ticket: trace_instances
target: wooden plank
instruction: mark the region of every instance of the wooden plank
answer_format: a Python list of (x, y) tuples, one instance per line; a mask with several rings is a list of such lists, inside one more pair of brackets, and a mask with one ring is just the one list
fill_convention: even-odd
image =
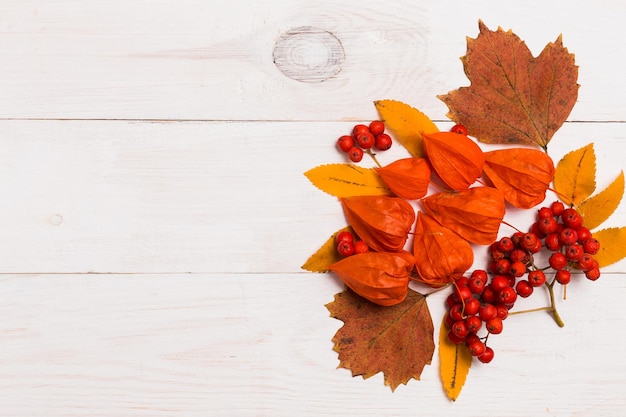
[[(240, 273), (297, 272), (304, 261), (336, 230), (346, 224), (336, 199), (311, 185), (302, 173), (320, 164), (345, 161), (334, 145), (335, 138), (351, 129), (352, 122), (286, 123), (143, 123), (116, 121), (5, 121), (0, 123), (0, 193), (3, 197), (0, 248), (0, 272), (182, 272)], [(568, 123), (549, 146), (555, 159), (595, 138), (598, 163), (598, 189), (606, 187), (623, 168), (623, 143), (626, 132), (625, 124)], [(508, 221), (525, 229), (531, 222), (532, 212), (513, 212)], [(378, 156), (384, 165), (407, 154), (397, 146)], [(607, 224), (623, 227), (626, 209), (623, 203)], [(622, 263), (613, 267), (612, 271), (625, 271)], [(364, 160), (362, 166), (374, 165)]]
[[(102, 277), (78, 275), (2, 276), (0, 296), (0, 342), (3, 348), (0, 357), (0, 408), (5, 416), (167, 416), (289, 416), (300, 415), (337, 416), (378, 416), (391, 413), (396, 416), (449, 416), (451, 407), (462, 407), (461, 414), (486, 416), (559, 415), (621, 416), (626, 405), (622, 392), (626, 370), (621, 344), (614, 342), (626, 338), (626, 332), (616, 308), (623, 303), (624, 280), (608, 277), (593, 283), (580, 281), (569, 286), (567, 302), (559, 302), (567, 327), (560, 329), (543, 313), (512, 316), (505, 322), (506, 332), (489, 340), (497, 355), (490, 365), (474, 365), (460, 398), (453, 406), (444, 396), (437, 373), (438, 359), (425, 368), (421, 381), (413, 380), (391, 393), (379, 374), (367, 380), (352, 378), (346, 369), (336, 369), (338, 361), (330, 340), (342, 323), (329, 317), (324, 306), (342, 286), (327, 276), (312, 278), (296, 274), (234, 275), (229, 276), (193, 274), (189, 275), (113, 275)], [(443, 314), (445, 293), (431, 295), (428, 306), (436, 320)], [(522, 396), (532, 399), (503, 405), (503, 401)]]
[[(163, 119), (240, 120), (366, 120), (375, 117), (372, 100), (388, 98), (402, 100), (422, 109), (436, 119), (444, 120), (447, 109), (435, 96), (468, 84), (458, 59), (465, 51), (465, 36), (477, 36), (477, 22), (481, 17), (489, 27), (513, 28), (536, 53), (563, 32), (565, 45), (576, 54), (582, 88), (579, 103), (570, 117), (574, 120), (624, 120), (626, 87), (620, 53), (626, 29), (622, 23), (626, 5), (620, 2), (592, 3), (581, 0), (562, 2), (529, 1), (501, 4), (494, 2), (450, 4), (444, 1), (420, 6), (408, 0), (394, 2), (393, 7), (377, 1), (307, 3), (284, 0), (256, 3), (246, 2), (189, 0), (133, 1), (112, 0), (105, 4), (96, 0), (78, 2), (6, 0), (0, 4), (0, 54), (5, 64), (0, 67), (0, 118)], [(287, 68), (292, 79), (279, 70), (274, 61)], [(291, 42), (276, 44), (287, 33), (291, 33)], [(306, 82), (296, 81), (303, 72)]]

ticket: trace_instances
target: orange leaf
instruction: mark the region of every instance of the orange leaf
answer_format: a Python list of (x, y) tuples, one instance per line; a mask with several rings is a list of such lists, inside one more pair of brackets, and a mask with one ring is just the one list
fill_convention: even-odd
[(433, 337), (434, 329), (431, 316), (424, 296), (409, 289), (407, 297), (402, 303), (389, 307), (383, 307), (369, 302), (350, 291), (346, 291), (335, 295), (334, 301), (326, 305), (332, 317), (345, 322), (333, 337), (334, 349), (338, 354), (341, 367), (351, 370), (353, 376), (361, 375), (365, 379), (383, 371), (385, 384), (393, 391), (401, 384), (407, 384), (411, 378), (419, 380), (424, 367), (431, 363), (435, 347)]
[(429, 161), (433, 168), (444, 183), (454, 190), (466, 189), (481, 175), (484, 163), (484, 156), (482, 151), (475, 142), (468, 138), (467, 136), (452, 132), (439, 132), (431, 134), (424, 134), (424, 146)]
[(493, 187), (472, 187), (455, 193), (443, 192), (432, 195), (421, 200), (426, 211), (430, 214), (441, 224), (452, 230), (468, 241), (479, 244), (490, 244), (494, 242), (497, 236), (500, 225), (505, 213), (505, 205), (502, 193)]
[(420, 282), (433, 287), (439, 287), (457, 279), (472, 266), (474, 258), (472, 249), (468, 241), (462, 238), (457, 234), (439, 223), (429, 215), (423, 212), (418, 212), (413, 245), (415, 262)]
[(388, 100), (380, 100), (374, 102), (375, 106), (386, 126), (393, 134), (395, 140), (407, 149), (412, 156), (417, 157), (424, 157), (422, 132), (430, 133), (439, 131), (435, 124), (422, 112), (400, 101)]
[(312, 272), (327, 272), (330, 265), (342, 259), (342, 257), (337, 250), (336, 235), (340, 232), (346, 230), (352, 231), (350, 227), (345, 227), (340, 229), (331, 235), (321, 247), (312, 255), (309, 258), (301, 267), (303, 269)]
[(546, 192), (554, 176), (555, 169), (552, 159), (544, 152), (535, 149), (519, 148), (497, 150), (485, 153), (485, 160), (484, 173), (491, 183), (504, 194), (504, 198), (515, 207), (527, 209), (541, 203), (545, 198)]
[(593, 257), (597, 260), (600, 267), (604, 267), (615, 263), (625, 258), (626, 256), (626, 227), (619, 228), (609, 228), (594, 232), (592, 236), (600, 242), (600, 251), (596, 254)]
[(567, 119), (577, 99), (579, 86), (577, 82), (578, 68), (574, 62), (574, 56), (563, 46), (561, 36), (553, 43), (548, 43), (539, 56), (535, 59), (525, 43), (510, 30), (506, 32), (500, 28), (496, 31), (490, 31), (483, 22), (479, 20), (479, 34), (477, 39), (467, 39), (467, 53), (462, 59), (465, 72), (472, 84), (468, 87), (462, 87), (439, 97), (449, 108), (448, 117), (458, 123), (465, 125), (469, 134), (478, 138), (481, 142), (508, 144), (512, 143), (538, 145), (545, 148), (554, 134)]
[(584, 225), (589, 229), (593, 229), (597, 227), (610, 217), (610, 216), (617, 208), (624, 194), (624, 174), (622, 170), (620, 174), (608, 187), (598, 194), (587, 199), (580, 204), (577, 209), (584, 219)]
[(346, 257), (332, 265), (328, 268), (335, 274), (354, 292), (372, 302), (382, 306), (390, 306), (402, 302), (406, 297), (408, 289), (409, 275), (414, 266), (414, 257), (407, 252), (384, 253), (370, 251)]
[(439, 342), (440, 374), (444, 390), (449, 398), (454, 401), (458, 398), (463, 387), (472, 364), (472, 357), (465, 343), (455, 344), (450, 341), (448, 337), (448, 333), (449, 329), (446, 324), (444, 316), (440, 327)]
[(555, 171), (554, 182), (554, 189), (559, 194), (560, 198), (565, 200), (568, 204), (578, 205), (588, 198), (595, 190), (596, 184), (595, 180), (596, 170), (596, 158), (592, 142), (586, 146), (577, 150), (572, 151), (565, 155), (558, 163)]
[(351, 164), (324, 164), (311, 169), (304, 174), (314, 185), (323, 191), (337, 197), (349, 197), (359, 195), (386, 195), (391, 194), (375, 170), (370, 168), (364, 168)]
[(383, 196), (357, 196), (340, 199), (346, 217), (356, 234), (367, 243), (371, 249), (381, 252), (396, 252), (402, 250), (406, 242), (408, 234), (415, 219), (415, 212), (410, 203), (403, 199), (397, 197)]
[(427, 160), (423, 158), (407, 158), (397, 160), (390, 164), (377, 170), (378, 173), (389, 189), (395, 194), (400, 197), (411, 200), (422, 198), (426, 195), (430, 181), (431, 169)]

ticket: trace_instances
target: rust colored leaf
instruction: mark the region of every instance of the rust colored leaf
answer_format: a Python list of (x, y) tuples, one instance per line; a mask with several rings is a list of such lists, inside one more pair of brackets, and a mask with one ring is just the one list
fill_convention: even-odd
[(505, 213), (505, 206), (503, 194), (495, 188), (480, 186), (456, 192), (442, 192), (432, 195), (421, 200), (425, 210), (440, 223), (458, 234), (463, 238), (473, 243), (482, 244), (490, 244), (494, 242), (497, 236), (499, 228)]
[(433, 287), (439, 287), (458, 279), (472, 266), (474, 258), (472, 249), (468, 241), (462, 238), (457, 234), (439, 223), (429, 215), (423, 212), (418, 212), (413, 244), (413, 251), (420, 282)]
[(482, 151), (475, 142), (466, 136), (451, 132), (439, 132), (431, 134), (424, 134), (424, 146), (428, 159), (434, 170), (443, 182), (453, 190), (459, 190), (468, 188), (482, 173), (484, 162), (484, 156)]
[(477, 39), (467, 38), (467, 54), (462, 59), (464, 70), (471, 83), (469, 87), (462, 87), (439, 97), (449, 108), (448, 118), (466, 126), (469, 134), (478, 138), (481, 142), (507, 144), (511, 143), (537, 145), (545, 148), (555, 133), (567, 119), (577, 99), (579, 86), (577, 82), (578, 70), (573, 57), (563, 45), (561, 35), (552, 43), (548, 43), (538, 57), (534, 58), (526, 44), (511, 31), (497, 30), (491, 32), (481, 20)]
[(596, 184), (595, 180), (596, 172), (596, 158), (592, 142), (584, 147), (570, 152), (563, 157), (558, 163), (556, 169), (554, 179), (554, 189), (563, 200), (569, 204), (578, 205), (588, 198), (595, 190)]
[(587, 199), (580, 204), (577, 209), (584, 218), (584, 225), (589, 229), (594, 229), (600, 225), (609, 218), (612, 213), (616, 210), (624, 194), (624, 174), (622, 170), (616, 179), (605, 189), (599, 193)]
[(383, 196), (357, 196), (340, 199), (345, 214), (348, 222), (358, 236), (366, 242), (371, 249), (381, 252), (396, 252), (403, 249), (412, 225), (415, 219), (415, 212), (410, 203), (403, 199), (397, 197)]
[(450, 341), (448, 337), (448, 333), (449, 329), (446, 324), (444, 316), (440, 327), (439, 342), (440, 374), (444, 390), (447, 396), (454, 401), (458, 398), (463, 387), (472, 364), (472, 357), (465, 343), (455, 344)]
[(330, 266), (329, 269), (334, 273), (352, 290), (359, 295), (376, 304), (383, 306), (389, 306), (397, 304), (403, 301), (407, 295), (409, 279), (409, 275), (414, 266), (414, 260), (412, 255), (405, 251), (392, 253), (374, 252), (367, 252), (346, 257)]
[(521, 148), (512, 148), (485, 152), (485, 160), (484, 173), (491, 183), (503, 193), (505, 199), (515, 207), (529, 209), (544, 201), (547, 190), (554, 176), (555, 169), (552, 159), (544, 152), (535, 149)]
[(600, 251), (596, 254), (594, 256), (601, 268), (615, 263), (625, 258), (626, 256), (626, 227), (621, 227), (619, 228), (609, 228), (594, 232), (593, 235), (600, 243)]
[(346, 291), (335, 295), (334, 301), (326, 305), (332, 317), (345, 322), (333, 337), (334, 349), (338, 354), (340, 366), (350, 370), (353, 376), (361, 375), (365, 379), (383, 371), (385, 384), (393, 391), (401, 384), (407, 384), (411, 378), (419, 380), (424, 367), (431, 363), (435, 347), (433, 337), (434, 329), (431, 316), (424, 296), (409, 289), (407, 297), (402, 303), (389, 307), (383, 307), (369, 302), (350, 291)]
[(426, 195), (430, 181), (431, 172), (431, 168), (427, 160), (423, 158), (407, 158), (397, 160), (390, 164), (377, 170), (383, 181), (392, 192), (400, 197), (411, 200), (422, 198)]
[(328, 267), (332, 264), (342, 259), (342, 256), (337, 252), (336, 236), (338, 233), (345, 230), (352, 231), (351, 227), (345, 227), (340, 229), (331, 235), (321, 247), (312, 255), (308, 259), (301, 267), (303, 269), (312, 272), (328, 272)]
[(365, 168), (351, 164), (324, 164), (311, 169), (303, 174), (318, 188), (327, 193), (337, 197), (348, 197), (360, 195), (388, 195), (392, 193), (385, 185), (376, 171), (371, 168)]
[(424, 153), (422, 133), (430, 133), (439, 131), (435, 124), (425, 114), (409, 105), (399, 101), (389, 100), (380, 100), (374, 102), (375, 106), (378, 111), (381, 118), (385, 123), (387, 128), (393, 133), (395, 140), (408, 150), (411, 155), (415, 157), (423, 157)]

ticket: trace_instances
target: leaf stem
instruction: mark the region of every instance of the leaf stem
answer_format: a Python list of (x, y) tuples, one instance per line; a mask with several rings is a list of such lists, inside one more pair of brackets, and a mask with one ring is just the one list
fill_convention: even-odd
[(382, 166), (379, 162), (376, 157), (376, 154), (371, 151), (371, 149), (367, 149), (367, 151), (366, 151), (370, 156), (379, 168), (382, 168)]

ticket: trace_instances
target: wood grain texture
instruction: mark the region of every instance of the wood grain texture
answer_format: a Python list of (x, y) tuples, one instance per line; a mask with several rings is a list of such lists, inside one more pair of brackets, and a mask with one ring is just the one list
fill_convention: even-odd
[[(0, 193), (2, 197), (0, 225), (0, 415), (13, 417), (134, 416), (495, 416), (622, 417), (626, 412), (622, 317), (626, 260), (610, 266), (596, 284), (577, 278), (558, 307), (567, 327), (560, 329), (543, 313), (508, 318), (505, 332), (492, 342), (498, 356), (490, 366), (475, 366), (457, 403), (447, 402), (439, 383), (436, 356), (421, 378), (391, 393), (380, 374), (365, 381), (340, 368), (330, 339), (342, 323), (330, 318), (325, 306), (344, 287), (330, 275), (304, 273), (299, 266), (345, 221), (335, 198), (313, 187), (302, 173), (318, 164), (344, 161), (333, 145), (357, 121), (375, 119), (374, 99), (398, 99), (420, 108), (446, 129), (445, 107), (435, 96), (467, 84), (458, 58), (465, 53), (465, 36), (476, 37), (480, 18), (491, 28), (513, 28), (536, 54), (560, 34), (580, 66), (580, 96), (571, 117), (549, 145), (554, 159), (593, 140), (598, 160), (598, 189), (607, 186), (624, 167), (626, 132), (626, 82), (622, 74), (625, 4), (617, 1), (545, 1), (411, 2), (273, 0), (269, 2), (211, 0), (110, 1), (6, 0), (0, 3)], [(276, 43), (292, 29), (310, 27), (315, 35), (287, 46)], [(429, 308), (436, 319), (443, 314), (444, 293), (429, 297)], [(510, 223), (526, 226), (532, 213), (511, 212)], [(623, 226), (626, 210), (622, 204), (606, 225)], [(398, 146), (379, 157), (384, 164), (406, 154)], [(538, 307), (547, 301), (536, 296), (519, 307)], [(290, 60), (287, 75), (276, 65), (287, 56)], [(484, 266), (486, 255), (478, 249), (475, 265)]]

